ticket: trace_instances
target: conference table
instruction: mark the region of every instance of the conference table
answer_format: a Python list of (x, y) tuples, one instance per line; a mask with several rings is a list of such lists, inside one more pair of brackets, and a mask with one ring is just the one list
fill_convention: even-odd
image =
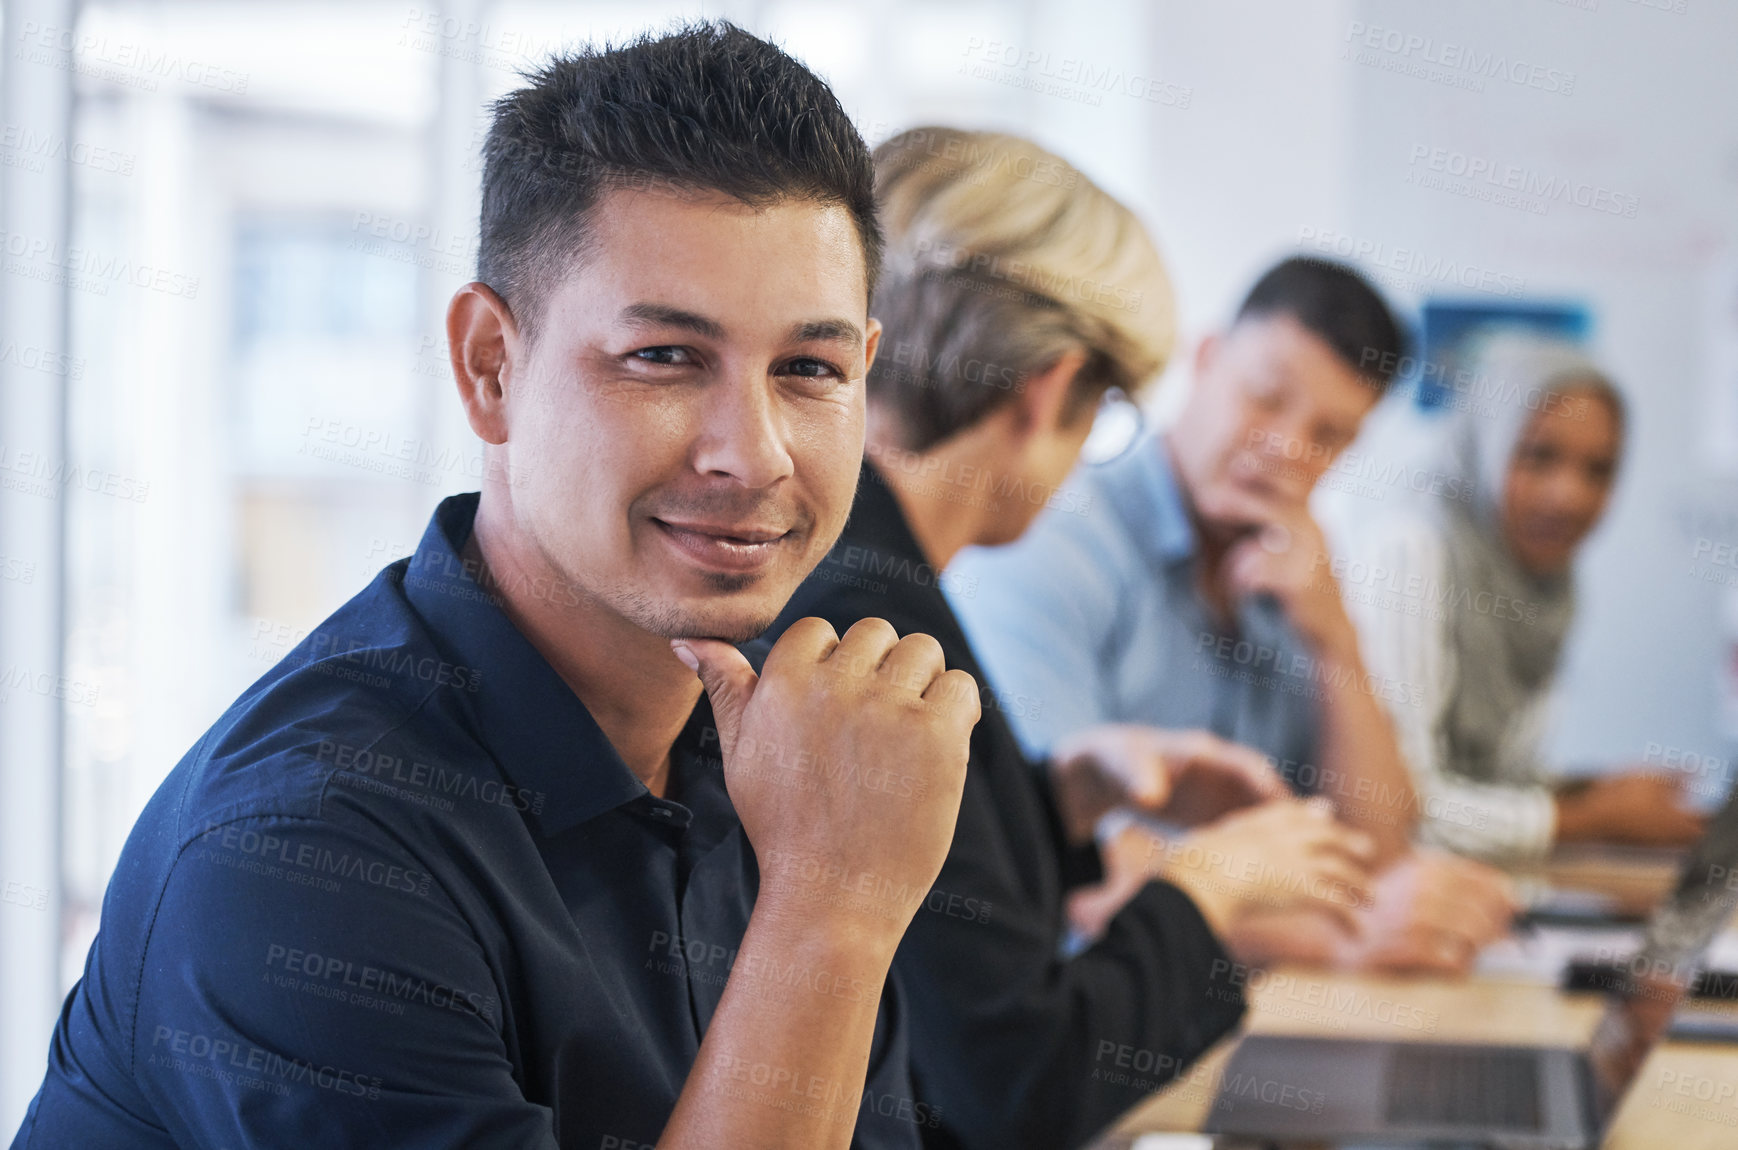
[[(1249, 1010), (1242, 1027), (1219, 1042), (1175, 1081), (1126, 1113), (1094, 1146), (1094, 1150), (1128, 1150), (1145, 1133), (1198, 1131), (1204, 1121), (1230, 1056), (1245, 1033), (1578, 1046), (1586, 1043), (1605, 1005), (1598, 993), (1567, 993), (1535, 976), (1522, 976), (1487, 962), (1466, 979), (1385, 976), (1278, 967), (1247, 978)], [(1608, 1150), (1728, 1150), (1738, 1146), (1738, 1045), (1667, 1040), (1653, 1051), (1620, 1108), (1603, 1145)], [(1582, 849), (1563, 853), (1521, 878), (1560, 890), (1587, 891), (1609, 898), (1622, 910), (1645, 911), (1666, 892), (1678, 868), (1674, 857), (1657, 852)], [(1729, 1012), (1738, 1020), (1738, 1005), (1695, 1003), (1696, 1011)]]

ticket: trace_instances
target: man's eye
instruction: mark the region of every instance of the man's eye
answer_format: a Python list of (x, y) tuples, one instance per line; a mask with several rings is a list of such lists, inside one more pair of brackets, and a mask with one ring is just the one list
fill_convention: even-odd
[(1248, 384), (1245, 393), (1249, 400), (1262, 410), (1277, 411), (1284, 405), (1284, 395), (1282, 389), (1274, 383), (1264, 381)]
[(629, 354), (633, 357), (649, 363), (661, 365), (689, 365), (695, 362), (694, 357), (689, 349), (677, 346), (659, 346), (639, 349)]
[(787, 363), (782, 370), (786, 373), (808, 378), (824, 378), (830, 375), (843, 377), (843, 372), (834, 365), (817, 359), (802, 357)]
[(1523, 447), (1517, 452), (1518, 460), (1525, 467), (1536, 470), (1548, 469), (1556, 464), (1558, 453), (1550, 447), (1529, 445)]

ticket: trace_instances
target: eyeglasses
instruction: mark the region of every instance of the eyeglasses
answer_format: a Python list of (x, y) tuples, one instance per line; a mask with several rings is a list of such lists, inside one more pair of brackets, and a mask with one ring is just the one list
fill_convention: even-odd
[(1120, 387), (1112, 387), (1105, 393), (1095, 414), (1093, 427), (1081, 451), (1081, 461), (1091, 466), (1101, 466), (1122, 458), (1142, 439), (1146, 426), (1146, 415), (1141, 406)]

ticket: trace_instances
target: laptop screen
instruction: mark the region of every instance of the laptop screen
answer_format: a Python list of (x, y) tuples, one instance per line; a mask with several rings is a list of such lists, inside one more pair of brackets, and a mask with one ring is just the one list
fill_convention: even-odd
[(1734, 788), (1722, 809), (1713, 817), (1701, 841), (1694, 847), (1672, 893), (1649, 920), (1644, 945), (1628, 965), (1624, 986), (1608, 1007), (1594, 1033), (1588, 1052), (1594, 1079), (1593, 1099), (1599, 1130), (1603, 1133), (1645, 1060), (1665, 1032), (1676, 1009), (1700, 969), (1712, 941), (1738, 908), (1738, 788)]

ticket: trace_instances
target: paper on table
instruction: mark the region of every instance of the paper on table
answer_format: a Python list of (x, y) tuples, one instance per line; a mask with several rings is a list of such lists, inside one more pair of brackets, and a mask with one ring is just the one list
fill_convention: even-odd
[(1546, 985), (1557, 985), (1572, 960), (1621, 961), (1639, 949), (1643, 938), (1643, 927), (1627, 925), (1608, 927), (1576, 926), (1539, 926), (1526, 931), (1518, 931), (1486, 948), (1480, 955), (1474, 969), (1480, 976)]

